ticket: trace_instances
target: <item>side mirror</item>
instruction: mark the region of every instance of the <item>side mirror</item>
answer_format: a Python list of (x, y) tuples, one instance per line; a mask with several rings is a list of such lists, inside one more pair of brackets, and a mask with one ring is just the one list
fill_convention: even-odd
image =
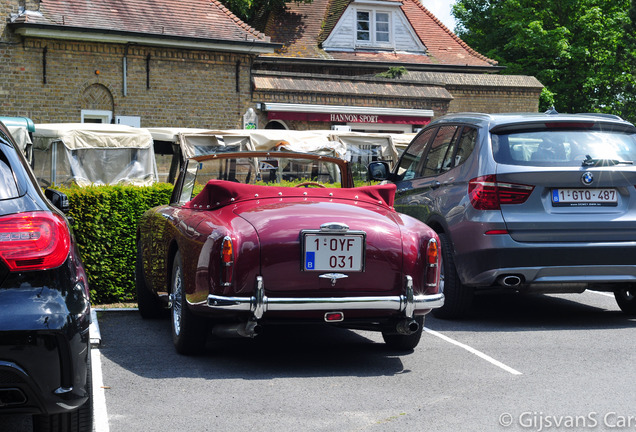
[(46, 198), (57, 208), (65, 214), (67, 214), (70, 208), (69, 203), (68, 197), (63, 193), (54, 189), (47, 188), (44, 193)]
[(368, 166), (368, 176), (369, 180), (373, 180), (380, 181), (387, 180), (389, 177), (390, 170), (388, 162), (378, 161), (374, 161), (376, 162), (371, 162)]

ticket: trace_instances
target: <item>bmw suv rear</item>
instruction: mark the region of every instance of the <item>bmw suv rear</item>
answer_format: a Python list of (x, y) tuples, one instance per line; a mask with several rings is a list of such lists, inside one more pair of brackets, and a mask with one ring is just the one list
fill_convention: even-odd
[(559, 293), (582, 292), (587, 289), (613, 292), (620, 308), (628, 314), (636, 314), (636, 205), (636, 126), (615, 116), (572, 114), (489, 114), (465, 113), (444, 116), (431, 123), (415, 137), (391, 174), (379, 163), (371, 164), (370, 170), (376, 180), (387, 179), (397, 183), (396, 210), (415, 216), (437, 231), (442, 244), (445, 306), (435, 311), (438, 317), (460, 318), (468, 312), (475, 291), (495, 287), (514, 290)]

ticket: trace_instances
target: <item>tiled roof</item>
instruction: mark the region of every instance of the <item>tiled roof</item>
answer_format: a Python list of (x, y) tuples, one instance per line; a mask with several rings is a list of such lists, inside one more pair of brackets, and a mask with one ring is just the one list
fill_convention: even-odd
[(478, 53), (471, 48), (462, 40), (445, 26), (427, 9), (422, 4), (419, 0), (403, 0), (402, 9), (413, 28), (426, 47), (430, 56), (436, 60), (435, 63), (444, 64), (455, 64), (475, 66), (495, 66), (497, 62)]
[(39, 13), (30, 11), (18, 17), (14, 22), (19, 23), (36, 24), (93, 29), (99, 30), (129, 32), (203, 39), (234, 41), (250, 41), (269, 42), (270, 38), (244, 23), (217, 0), (82, 0), (41, 0)]
[(253, 74), (254, 91), (269, 91), (289, 93), (297, 92), (303, 94), (314, 93), (355, 96), (364, 96), (375, 97), (437, 99), (448, 100), (453, 99), (451, 95), (442, 85), (424, 85), (420, 82), (398, 81), (393, 80), (367, 79), (354, 78), (349, 76), (326, 76), (307, 74), (297, 74), (293, 75), (273, 72), (263, 72)]
[(480, 74), (468, 73), (454, 73), (432, 72), (409, 71), (402, 79), (425, 82), (442, 82), (447, 88), (455, 86), (473, 86), (482, 88), (487, 87), (505, 87), (516, 88), (539, 89), (545, 87), (535, 77), (523, 75)]
[(428, 53), (422, 55), (385, 51), (325, 51), (320, 48), (320, 43), (326, 39), (352, 0), (314, 0), (310, 4), (291, 2), (287, 4), (287, 11), (271, 15), (264, 32), (271, 36), (273, 42), (283, 43), (283, 48), (268, 56), (319, 58), (358, 61), (372, 61), (398, 63), (411, 63), (468, 66), (495, 66), (497, 62), (476, 52), (445, 26), (417, 0), (402, 0), (401, 8), (419, 38), (426, 48)]
[(264, 32), (271, 37), (272, 42), (283, 43), (283, 48), (279, 51), (280, 55), (291, 57), (314, 58), (332, 58), (319, 47), (318, 38), (323, 20), (328, 10), (330, 0), (314, 0), (310, 3), (289, 2), (285, 11), (270, 14)]

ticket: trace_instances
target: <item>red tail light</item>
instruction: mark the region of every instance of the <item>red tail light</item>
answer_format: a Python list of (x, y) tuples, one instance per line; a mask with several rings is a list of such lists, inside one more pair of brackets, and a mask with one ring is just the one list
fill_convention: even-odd
[(525, 202), (533, 191), (534, 186), (529, 185), (501, 182), (497, 181), (496, 175), (489, 175), (475, 178), (470, 181), (468, 187), (468, 193), (471, 203), (476, 210), (499, 210), (501, 204), (521, 204)]
[(47, 212), (31, 212), (0, 217), (0, 257), (7, 265), (11, 271), (44, 270), (57, 267), (64, 263), (69, 253), (70, 247), (70, 233), (64, 219), (59, 215)]
[(426, 253), (426, 285), (430, 287), (437, 286), (439, 279), (439, 249), (437, 239), (431, 238), (428, 243)]
[(222, 246), (221, 257), (221, 266), (222, 264), (221, 279), (222, 277), (221, 284), (223, 286), (230, 286), (232, 282), (233, 266), (234, 263), (233, 246), (231, 238), (226, 236), (223, 240)]

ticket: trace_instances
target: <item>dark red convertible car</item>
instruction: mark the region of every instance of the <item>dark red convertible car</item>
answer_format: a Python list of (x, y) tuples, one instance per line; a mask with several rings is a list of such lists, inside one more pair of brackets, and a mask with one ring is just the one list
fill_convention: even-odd
[(391, 185), (354, 187), (350, 167), (346, 161), (326, 156), (274, 151), (270, 152), (229, 152), (197, 157), (184, 164), (169, 205), (154, 208), (143, 214), (138, 226), (137, 286), (139, 309), (144, 318), (159, 317), (170, 307), (174, 345), (179, 353), (190, 354), (203, 349), (208, 335), (253, 337), (272, 324), (322, 323), (352, 329), (380, 331), (389, 347), (411, 350), (419, 343), (425, 314), (443, 305), (444, 297), (440, 287), (440, 254), (438, 237), (428, 226), (392, 209), (395, 187)]

